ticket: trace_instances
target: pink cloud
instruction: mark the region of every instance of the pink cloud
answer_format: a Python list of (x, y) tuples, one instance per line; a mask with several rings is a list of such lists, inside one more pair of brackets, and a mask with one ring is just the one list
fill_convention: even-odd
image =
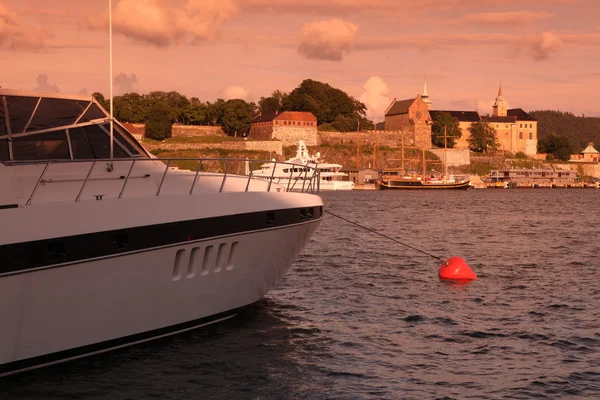
[(552, 16), (552, 13), (529, 11), (515, 11), (511, 12), (483, 13), (475, 13), (467, 14), (456, 22), (461, 23), (479, 25), (489, 25), (514, 26), (529, 25), (538, 21), (546, 19)]
[(386, 108), (390, 105), (389, 90), (389, 86), (380, 76), (372, 76), (367, 80), (363, 86), (363, 92), (361, 95), (359, 100), (367, 106), (367, 117), (378, 119), (383, 119)]
[(352, 48), (356, 39), (356, 35), (359, 27), (352, 23), (338, 19), (332, 19), (323, 21), (316, 21), (306, 24), (302, 27), (301, 40), (298, 49), (301, 55), (309, 59), (341, 61), (344, 54), (349, 52)]
[(554, 34), (550, 32), (545, 32), (533, 43), (532, 50), (532, 55), (535, 60), (539, 61), (548, 59), (552, 54), (560, 50), (563, 45), (562, 41), (559, 37)]
[(1, 0), (0, 1), (0, 48), (4, 47), (12, 49), (23, 49), (27, 50), (34, 49), (38, 49), (46, 46), (45, 39), (49, 34), (39, 29), (27, 29), (22, 26), (18, 17), (15, 13), (11, 13)]
[[(192, 44), (214, 37), (220, 25), (237, 13), (238, 9), (234, 0), (186, 0), (182, 5), (180, 1), (175, 2), (167, 0), (121, 0), (114, 11), (113, 16), (113, 24), (115, 31), (138, 41), (160, 46), (166, 46), (183, 43)], [(98, 24), (91, 23), (90, 28), (99, 28)]]
[[(385, 14), (409, 8), (411, 12), (424, 12), (436, 10), (463, 10), (498, 5), (498, 0), (423, 0), (415, 2), (408, 6), (406, 2), (394, 0), (339, 0), (333, 1), (311, 0), (239, 0), (240, 7), (246, 12), (292, 13), (331, 15), (371, 12)], [(536, 0), (536, 6), (541, 6), (555, 4), (571, 4), (580, 3), (586, 0)], [(503, 4), (522, 4), (522, 0), (505, 0)]]
[(229, 86), (224, 88), (221, 93), (225, 100), (238, 99), (242, 99), (244, 100), (248, 99), (249, 95), (248, 91), (244, 88), (244, 87), (236, 85), (232, 85), (234, 86)]

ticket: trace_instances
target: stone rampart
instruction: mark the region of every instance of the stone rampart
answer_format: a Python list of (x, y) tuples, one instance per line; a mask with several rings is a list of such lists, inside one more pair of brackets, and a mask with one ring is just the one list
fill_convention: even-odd
[[(378, 146), (400, 147), (401, 139), (401, 131), (370, 131), (350, 132), (318, 132), (319, 142), (321, 144), (352, 144), (356, 145), (356, 141), (359, 137), (361, 145), (371, 144), (375, 141)], [(405, 133), (405, 139), (408, 146), (408, 132)]]
[(297, 145), (299, 140), (304, 140), (307, 146), (314, 146), (318, 145), (317, 127), (274, 126), (272, 133), (272, 139), (279, 140), (283, 143), (283, 146), (288, 146)]
[[(448, 166), (470, 165), (470, 154), (469, 150), (465, 149), (453, 149), (430, 149), (429, 151), (436, 155), (444, 163), (444, 157)], [(444, 151), (446, 153), (444, 156)]]
[[(172, 130), (172, 137), (184, 137), (207, 136), (227, 136), (223, 131), (220, 126), (207, 126), (185, 125), (180, 125), (174, 124)], [(134, 124), (132, 125), (144, 135), (145, 128), (145, 124)]]
[(149, 151), (156, 149), (176, 151), (187, 150), (217, 149), (234, 150), (260, 151), (271, 152), (281, 156), (283, 153), (282, 141), (238, 141), (234, 142), (210, 143), (164, 143), (156, 144), (144, 143), (143, 146)]

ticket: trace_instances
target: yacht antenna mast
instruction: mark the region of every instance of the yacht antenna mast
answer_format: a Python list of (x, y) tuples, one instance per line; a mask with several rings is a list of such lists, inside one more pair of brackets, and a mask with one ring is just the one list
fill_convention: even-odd
[(114, 156), (113, 139), (113, 128), (114, 130), (113, 121), (113, 65), (112, 32), (112, 0), (109, 0), (109, 86), (110, 108), (109, 112), (110, 116), (110, 159), (112, 160)]

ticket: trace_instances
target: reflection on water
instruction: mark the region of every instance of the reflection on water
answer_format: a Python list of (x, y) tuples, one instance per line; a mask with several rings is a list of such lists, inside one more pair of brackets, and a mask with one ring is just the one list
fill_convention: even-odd
[(126, 399), (149, 398), (172, 399), (334, 399), (535, 398), (600, 398), (600, 287), (597, 283), (600, 228), (600, 191), (587, 190), (517, 191), (478, 190), (458, 193), (411, 193), (377, 192), (323, 193), (329, 210), (445, 259), (454, 255), (463, 257), (480, 278), (472, 283), (440, 281), (437, 276), (439, 262), (329, 216), (283, 281), (265, 299), (235, 319), (198, 331), (1, 381), (3, 398), (86, 399)]

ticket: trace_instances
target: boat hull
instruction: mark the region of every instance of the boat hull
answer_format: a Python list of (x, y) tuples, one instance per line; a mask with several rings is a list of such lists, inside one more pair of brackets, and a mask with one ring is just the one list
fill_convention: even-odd
[(425, 183), (421, 181), (410, 181), (390, 180), (385, 182), (381, 181), (376, 183), (377, 188), (381, 190), (452, 190), (466, 190), (470, 188), (470, 182), (448, 183)]
[[(164, 247), (50, 268), (46, 268), (0, 277), (0, 312), (3, 328), (0, 332), (0, 376), (19, 372), (113, 349), (173, 334), (230, 318), (243, 307), (254, 303), (264, 296), (284, 275), (321, 221), (321, 217), (313, 220), (281, 227), (180, 243)], [(270, 251), (264, 250), (268, 242)]]

